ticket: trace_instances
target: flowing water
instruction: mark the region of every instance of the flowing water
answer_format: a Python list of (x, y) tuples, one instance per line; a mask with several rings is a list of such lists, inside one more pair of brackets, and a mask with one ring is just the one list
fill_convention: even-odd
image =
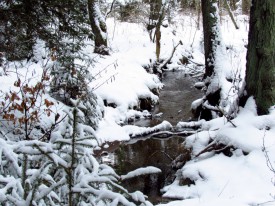
[[(174, 136), (168, 139), (141, 138), (132, 140), (122, 144), (116, 143), (112, 143), (108, 149), (107, 156), (103, 157), (103, 161), (111, 161), (110, 164), (112, 164), (118, 174), (125, 174), (140, 167), (153, 166), (160, 168), (162, 173), (141, 176), (126, 180), (123, 182), (123, 186), (127, 188), (131, 192), (138, 190), (149, 196), (150, 201), (154, 204), (167, 201), (161, 197), (161, 188), (173, 182), (175, 171), (171, 166), (172, 161), (179, 155), (183, 154), (183, 159), (188, 160), (190, 153), (183, 145), (184, 137), (178, 137)], [(202, 96), (201, 92), (194, 88), (194, 79), (186, 76), (184, 72), (166, 72), (163, 79), (164, 87), (160, 94), (160, 100), (158, 105), (152, 110), (153, 119), (136, 121), (135, 124), (141, 126), (153, 126), (167, 119), (174, 127), (178, 121), (187, 121), (192, 118), (192, 114), (190, 110), (190, 106), (193, 101)], [(164, 114), (160, 117), (154, 118), (155, 115), (160, 113)]]
[(193, 118), (191, 110), (191, 103), (195, 100), (202, 97), (202, 92), (195, 88), (194, 87), (195, 79), (189, 76), (183, 71), (179, 71), (175, 72), (165, 72), (163, 75), (163, 82), (164, 86), (163, 90), (161, 90), (159, 98), (159, 104), (155, 106), (152, 112), (153, 116), (160, 113), (164, 114), (159, 118), (154, 118), (151, 120), (139, 120), (135, 122), (135, 125), (144, 126), (153, 126), (160, 123), (164, 120), (168, 121), (174, 126), (180, 121), (187, 121)]

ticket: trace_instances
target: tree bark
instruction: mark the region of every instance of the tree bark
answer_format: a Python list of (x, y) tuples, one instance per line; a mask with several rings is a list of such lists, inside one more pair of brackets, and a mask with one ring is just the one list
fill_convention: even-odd
[(157, 24), (155, 33), (156, 39), (156, 61), (159, 62), (160, 52), (161, 46), (160, 39), (161, 41), (161, 36), (160, 25), (158, 25)]
[(198, 0), (196, 3), (196, 8), (198, 17), (197, 20), (197, 29), (200, 30), (200, 24), (201, 10), (200, 0)]
[(158, 20), (161, 10), (162, 5), (162, 1), (160, 0), (150, 0), (150, 14), (149, 19), (152, 20)]
[(250, 18), (250, 24), (248, 50), (247, 54), (246, 75), (246, 88), (248, 96), (254, 95), (258, 109), (258, 114), (264, 114), (268, 113), (268, 108), (275, 104), (275, 37), (275, 0), (253, 0), (251, 9)]
[(107, 46), (107, 29), (106, 25), (105, 20), (102, 15), (99, 8), (99, 4), (98, 0), (88, 0), (88, 9), (90, 22), (92, 30), (94, 37), (95, 46), (94, 51), (96, 53), (104, 55), (108, 55), (109, 53)]
[(204, 78), (209, 77), (213, 74), (214, 70), (215, 57), (215, 53), (216, 45), (220, 44), (219, 40), (218, 39), (218, 34), (216, 28), (218, 23), (218, 17), (214, 14), (217, 12), (217, 8), (213, 4), (218, 2), (218, 0), (201, 0), (202, 11), (203, 21), (204, 44), (205, 60), (205, 71)]
[[(158, 31), (156, 30), (160, 30), (161, 23), (160, 25), (158, 25), (159, 21), (159, 20), (161, 13), (162, 1), (160, 0), (150, 0), (150, 8), (149, 21), (147, 27), (148, 32), (149, 30), (150, 40), (154, 42)], [(156, 29), (154, 34), (153, 36), (153, 31), (154, 27)], [(159, 28), (156, 28), (156, 27), (159, 26)]]
[(159, 61), (161, 46), (160, 39), (161, 41), (161, 27), (165, 14), (165, 5), (162, 5), (162, 7), (159, 13), (159, 16), (158, 21), (156, 25), (155, 35), (156, 37), (156, 52), (157, 62), (159, 62)]
[(199, 108), (201, 114), (201, 118), (208, 120), (213, 118), (212, 110), (202, 105), (210, 105), (212, 109), (212, 107), (218, 106), (220, 101), (221, 95), (221, 90), (220, 86), (214, 87), (209, 90), (209, 85), (211, 85), (212, 78), (218, 78), (214, 77), (216, 72), (216, 68), (217, 52), (217, 48), (221, 46), (219, 14), (218, 4), (218, 0), (201, 0), (202, 11), (203, 23), (204, 47), (205, 59), (205, 71), (204, 76), (205, 84), (207, 88), (205, 99), (206, 104), (202, 104), (200, 110)]
[(251, 0), (242, 0), (242, 13), (248, 15), (249, 13), (250, 8), (251, 4)]
[(230, 7), (234, 10), (238, 9), (237, 8), (236, 4), (236, 0), (230, 0)]

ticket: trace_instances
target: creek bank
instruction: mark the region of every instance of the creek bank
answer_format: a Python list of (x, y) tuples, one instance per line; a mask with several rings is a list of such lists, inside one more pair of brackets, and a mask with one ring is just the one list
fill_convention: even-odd
[(191, 105), (193, 101), (202, 97), (203, 96), (202, 91), (198, 90), (195, 86), (196, 79), (191, 77), (185, 71), (179, 70), (181, 71), (167, 71), (163, 73), (162, 84), (163, 82), (164, 86), (159, 95), (159, 100), (158, 104), (153, 107), (151, 111), (151, 117), (143, 119), (135, 119), (130, 122), (130, 124), (145, 127), (151, 127), (159, 124), (164, 121), (168, 121), (174, 126), (181, 121), (188, 121), (193, 120), (193, 114), (191, 110)]
[[(190, 107), (192, 102), (202, 96), (202, 92), (194, 87), (195, 79), (189, 76), (183, 71), (177, 71), (173, 72), (166, 71), (163, 75), (163, 82), (164, 86), (159, 95), (159, 103), (152, 108), (151, 113), (147, 118), (133, 119), (130, 124), (146, 128), (144, 133), (135, 133), (134, 127), (129, 129), (133, 134), (128, 133), (132, 138), (127, 142), (117, 142), (106, 144), (105, 148), (98, 152), (98, 155), (101, 156), (101, 161), (112, 165), (118, 174), (122, 175), (141, 167), (154, 166), (162, 170), (162, 173), (158, 174), (143, 175), (141, 176), (122, 181), (122, 185), (130, 192), (139, 190), (148, 196), (150, 201), (155, 204), (167, 202), (169, 201), (161, 197), (161, 190), (164, 186), (172, 183), (174, 179), (176, 170), (182, 166), (191, 158), (189, 150), (184, 147), (185, 136), (192, 134), (194, 130), (188, 129), (181, 131), (175, 131), (176, 124), (181, 121), (189, 121), (193, 119), (193, 115)], [(160, 131), (158, 125), (164, 124), (166, 131)], [(132, 125), (125, 125), (126, 128)], [(142, 136), (143, 138), (137, 138)]]

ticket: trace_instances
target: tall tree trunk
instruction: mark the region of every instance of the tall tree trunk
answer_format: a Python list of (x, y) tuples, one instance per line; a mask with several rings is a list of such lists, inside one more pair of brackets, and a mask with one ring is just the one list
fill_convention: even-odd
[(253, 95), (255, 98), (258, 109), (258, 114), (266, 114), (269, 107), (275, 104), (275, 37), (275, 0), (253, 0), (251, 9), (250, 18), (250, 24), (248, 50), (247, 54), (246, 77), (246, 88), (248, 96)]
[(232, 10), (236, 10), (237, 8), (236, 4), (236, 0), (230, 0), (230, 8), (231, 6)]
[(239, 26), (238, 26), (236, 21), (235, 20), (232, 12), (229, 4), (227, 1), (228, 0), (224, 0), (224, 4), (226, 8), (233, 23), (236, 29), (239, 29)]
[(200, 30), (200, 24), (201, 10), (200, 0), (196, 1), (196, 8), (198, 17), (197, 20), (197, 29)]
[(205, 97), (205, 105), (209, 105), (210, 107), (206, 106), (202, 106), (201, 117), (207, 120), (213, 118), (216, 114), (213, 116), (214, 113), (209, 109), (219, 105), (220, 100), (221, 96), (220, 94), (221, 88), (220, 86), (214, 86), (211, 84), (212, 78), (218, 78), (214, 75), (216, 75), (217, 48), (221, 46), (219, 14), (218, 4), (218, 0), (201, 0), (202, 11), (203, 23), (204, 45), (205, 59), (205, 69), (204, 78), (207, 89)]
[(98, 0), (88, 0), (88, 6), (89, 16), (90, 22), (94, 36), (94, 40), (95, 44), (94, 52), (97, 53), (104, 55), (108, 55), (109, 53), (107, 46), (107, 29), (106, 25), (105, 20), (102, 15), (99, 8), (99, 4)]
[(216, 28), (218, 23), (218, 18), (216, 14), (217, 12), (217, 7), (213, 6), (215, 5), (213, 4), (218, 2), (218, 0), (201, 0), (202, 11), (203, 21), (204, 44), (205, 60), (205, 71), (204, 78), (209, 77), (213, 74), (214, 70), (215, 57), (215, 53), (216, 45), (218, 45), (219, 44), (218, 35)]
[[(158, 26), (159, 19), (161, 11), (162, 1), (160, 0), (150, 0), (150, 8), (149, 21), (147, 26), (147, 30), (149, 31), (150, 40), (154, 42), (158, 31), (157, 30), (159, 28), (156, 28)], [(153, 31), (154, 27), (155, 28), (157, 29), (154, 33)], [(159, 27), (161, 26), (160, 24)]]
[(160, 41), (161, 39), (161, 35), (160, 26), (157, 26), (156, 29), (155, 33), (156, 39), (156, 61), (159, 62), (160, 53), (161, 45)]
[(164, 4), (159, 12), (158, 22), (157, 22), (155, 31), (156, 43), (156, 59), (158, 63), (159, 61), (161, 46), (161, 27), (165, 14), (165, 6)]
[(242, 13), (248, 15), (249, 13), (249, 12), (251, 5), (251, 0), (244, 0), (240, 1), (242, 2)]
[(150, 14), (149, 18), (152, 20), (158, 20), (161, 10), (162, 5), (162, 1), (160, 0), (150, 0)]

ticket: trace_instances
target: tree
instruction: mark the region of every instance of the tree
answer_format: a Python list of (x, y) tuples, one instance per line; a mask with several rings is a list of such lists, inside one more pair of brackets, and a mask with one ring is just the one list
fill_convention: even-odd
[(214, 70), (215, 56), (215, 51), (217, 44), (219, 44), (218, 34), (217, 32), (218, 16), (214, 14), (218, 13), (218, 8), (213, 4), (219, 2), (216, 0), (212, 0), (206, 1), (202, 0), (201, 3), (202, 8), (203, 24), (204, 45), (205, 59), (205, 71), (204, 78), (209, 77), (213, 74)]
[(230, 5), (227, 0), (224, 0), (224, 4), (226, 9), (227, 10), (230, 17), (236, 29), (239, 29), (239, 25), (238, 27), (237, 23), (234, 18), (233, 13), (231, 10)]
[(160, 59), (159, 60), (160, 55), (161, 45), (161, 27), (163, 23), (167, 10), (167, 2), (162, 3), (162, 1), (160, 0), (150, 0), (149, 5), (150, 3), (150, 8), (149, 21), (147, 25), (147, 30), (149, 31), (150, 39), (154, 42), (156, 43), (156, 62), (158, 63)]
[(108, 55), (109, 53), (107, 46), (107, 29), (106, 25), (105, 20), (102, 15), (100, 11), (99, 5), (99, 1), (97, 0), (88, 0), (88, 7), (90, 23), (93, 33), (95, 45), (94, 52), (100, 54), (104, 55)]
[(205, 65), (205, 72), (203, 77), (205, 88), (205, 96), (198, 101), (192, 104), (192, 108), (195, 113), (199, 112), (201, 118), (208, 119), (214, 118), (218, 116), (224, 115), (226, 116), (230, 115), (234, 115), (236, 98), (237, 98), (236, 91), (229, 89), (228, 85), (232, 84), (231, 85), (232, 89), (234, 86), (234, 81), (232, 81), (232, 76), (223, 72), (232, 68), (224, 68), (225, 65), (229, 65), (229, 60), (227, 56), (227, 51), (222, 39), (220, 28), (220, 22), (218, 4), (218, 0), (201, 1), (201, 2), (202, 7), (203, 25), (204, 43)]
[[(215, 74), (215, 62), (217, 57), (216, 54), (217, 46), (219, 46), (221, 42), (220, 41), (219, 26), (218, 11), (217, 0), (212, 0), (206, 1), (202, 0), (201, 3), (202, 8), (203, 26), (204, 41), (205, 63), (205, 69), (204, 78), (207, 86), (209, 87), (210, 83), (211, 83), (211, 79)], [(211, 88), (211, 92), (207, 92), (206, 98), (209, 104), (214, 106), (218, 105), (220, 98), (220, 88), (215, 88), (213, 91)], [(209, 114), (205, 114), (205, 118), (210, 118), (213, 116)]]
[(51, 93), (55, 98), (70, 106), (70, 98), (75, 99), (81, 96), (86, 98), (86, 106), (95, 109), (90, 109), (87, 115), (87, 122), (90, 122), (96, 129), (96, 124), (91, 117), (100, 116), (99, 112), (94, 112), (97, 105), (96, 97), (88, 90), (87, 83), (89, 76), (88, 69), (92, 62), (91, 58), (83, 53), (84, 42), (90, 34), (88, 13), (87, 6), (87, 1), (82, 1), (69, 0), (65, 1), (53, 0), (46, 1), (30, 0), (32, 1), (21, 0), (11, 1), (5, 0), (0, 6), (0, 53), (5, 55), (9, 61), (26, 59), (34, 61), (40, 58), (46, 58), (47, 55), (38, 58), (34, 54), (34, 47), (41, 39), (47, 49), (46, 53), (51, 57), (51, 62), (48, 66), (52, 76), (51, 87)]
[(258, 109), (258, 114), (266, 114), (270, 106), (274, 105), (275, 101), (275, 34), (275, 0), (267, 0), (261, 1), (253, 0), (251, 9), (250, 18), (250, 28), (249, 30), (247, 59), (246, 70), (246, 89), (248, 96), (252, 95), (255, 98)]
[(230, 7), (234, 10), (238, 9), (237, 8), (237, 4), (236, 6), (237, 0), (230, 0), (229, 3), (230, 3)]
[(164, 4), (161, 8), (158, 19), (156, 25), (155, 31), (156, 47), (156, 61), (159, 62), (160, 58), (159, 60), (160, 54), (161, 44), (160, 40), (161, 42), (161, 26), (165, 16), (165, 6)]
[(242, 13), (248, 15), (249, 14), (249, 10), (251, 5), (251, 0), (242, 0), (241, 3), (242, 9)]
[[(50, 49), (54, 49), (57, 53), (67, 45), (63, 43), (62, 39), (73, 39), (75, 44), (78, 45), (86, 39), (90, 32), (88, 28), (87, 4), (83, 1), (78, 1), (72, 0), (64, 1), (52, 0), (46, 1), (32, 0), (28, 1), (24, 0), (14, 0), (16, 1), (2, 0), (0, 6), (0, 52), (4, 52), (6, 57), (9, 61), (26, 59), (30, 60), (33, 56), (33, 47), (37, 40), (40, 39), (46, 42), (46, 46)], [(80, 47), (75, 46), (75, 49)]]

